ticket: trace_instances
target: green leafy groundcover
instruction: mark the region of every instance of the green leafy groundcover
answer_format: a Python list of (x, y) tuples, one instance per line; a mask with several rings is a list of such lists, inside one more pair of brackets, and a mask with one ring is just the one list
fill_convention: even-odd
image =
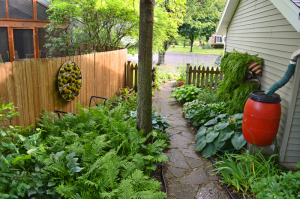
[(188, 118), (188, 122), (190, 121), (194, 122), (192, 124), (195, 126), (199, 126), (205, 123), (211, 119), (215, 118), (217, 116), (222, 113), (225, 113), (226, 111), (225, 103), (223, 102), (208, 104), (206, 104), (201, 101), (197, 99), (190, 102), (188, 102), (183, 105), (183, 111), (185, 115), (186, 118)]
[(202, 151), (202, 157), (209, 157), (215, 154), (219, 150), (229, 148), (229, 149), (233, 147), (237, 150), (240, 150), (246, 143), (246, 141), (241, 133), (242, 127), (242, 122), (243, 114), (239, 113), (228, 117), (226, 114), (221, 114), (205, 123), (198, 131), (195, 138), (197, 142), (195, 151)]
[[(89, 109), (80, 108), (80, 113), (76, 116), (69, 114), (60, 119), (51, 114), (44, 113), (40, 124), (41, 130), (36, 130), (32, 136), (27, 137), (10, 135), (8, 131), (1, 133), (0, 174), (0, 198), (60, 198), (85, 199), (112, 198), (117, 199), (126, 198), (165, 198), (167, 194), (160, 192), (160, 182), (149, 178), (150, 172), (154, 170), (158, 162), (167, 161), (168, 157), (161, 151), (167, 146), (166, 139), (158, 138), (156, 133), (143, 137), (143, 131), (136, 130), (136, 121), (132, 119), (125, 120), (126, 106), (118, 106), (110, 111), (102, 106)], [(153, 135), (152, 143), (145, 143)], [(13, 137), (14, 142), (9, 138)]]
[(187, 102), (193, 101), (201, 91), (201, 88), (197, 88), (196, 86), (192, 84), (187, 84), (189, 85), (184, 85), (180, 87), (177, 87), (170, 97), (170, 98), (175, 97), (176, 97), (178, 101)]

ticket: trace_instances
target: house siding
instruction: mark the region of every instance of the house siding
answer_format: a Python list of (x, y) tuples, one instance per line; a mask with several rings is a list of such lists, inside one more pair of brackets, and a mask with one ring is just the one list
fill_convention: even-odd
[[(272, 3), (270, 0), (241, 0), (229, 25), (227, 31), (226, 52), (232, 52), (234, 49), (240, 52), (247, 52), (254, 55), (257, 54), (266, 61), (262, 72), (263, 76), (261, 79), (261, 90), (266, 90), (272, 85), (281, 79), (287, 69), (292, 53), (299, 49), (300, 45), (300, 35), (279, 11)], [(293, 118), (291, 136), (288, 142), (286, 154), (285, 162), (291, 162), (300, 161), (300, 90), (296, 106), (295, 117)], [(280, 146), (282, 141), (290, 100), (292, 83), (292, 78), (287, 84), (276, 92), (280, 95), (282, 100), (281, 102), (282, 112), (279, 130), (277, 137), (278, 141), (278, 146)]]

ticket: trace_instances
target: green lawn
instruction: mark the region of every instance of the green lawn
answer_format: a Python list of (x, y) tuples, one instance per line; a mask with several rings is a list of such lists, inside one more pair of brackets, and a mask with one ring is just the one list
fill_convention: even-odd
[[(223, 53), (223, 49), (200, 49), (195, 46), (193, 48), (193, 52), (191, 52), (195, 54), (212, 55), (222, 55)], [(186, 46), (185, 49), (183, 46), (175, 45), (175, 48), (172, 47), (174, 46), (169, 46), (171, 47), (167, 50), (171, 52), (186, 53), (191, 53), (190, 50), (190, 46)]]

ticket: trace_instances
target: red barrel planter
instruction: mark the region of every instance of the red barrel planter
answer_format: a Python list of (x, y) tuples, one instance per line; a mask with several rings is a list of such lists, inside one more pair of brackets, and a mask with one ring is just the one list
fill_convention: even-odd
[(279, 95), (274, 93), (273, 95), (269, 97), (262, 91), (252, 91), (250, 94), (248, 99), (245, 105), (244, 110), (242, 125), (242, 130), (245, 140), (252, 144), (263, 146), (271, 145), (276, 136), (278, 131), (281, 114), (281, 107), (280, 102), (281, 100)]

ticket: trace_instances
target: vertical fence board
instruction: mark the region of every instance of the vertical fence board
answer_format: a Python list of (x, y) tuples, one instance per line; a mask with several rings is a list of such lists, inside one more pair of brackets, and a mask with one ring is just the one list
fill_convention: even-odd
[(33, 84), (32, 67), (32, 61), (30, 60), (26, 60), (25, 63), (25, 70), (27, 82), (27, 93), (28, 99), (28, 117), (30, 125), (35, 123), (35, 112), (34, 97)]
[(200, 85), (200, 66), (198, 67), (197, 78), (197, 85), (196, 85), (199, 89)]
[[(138, 77), (138, 69), (136, 69), (135, 72), (135, 79), (134, 88), (137, 92)], [(136, 67), (138, 67), (137, 63), (135, 66)]]
[(205, 82), (205, 89), (209, 88), (208, 87), (208, 83), (209, 73), (209, 68), (208, 66), (206, 70), (206, 74), (205, 79), (206, 77)]
[(193, 74), (193, 83), (191, 84), (195, 85), (196, 77), (196, 67), (194, 67)]
[(5, 69), (5, 65), (6, 64), (2, 63), (0, 65), (0, 101), (5, 104), (8, 104), (9, 103), (8, 99), (7, 82), (7, 74)]
[(115, 80), (114, 78), (115, 68), (114, 63), (113, 52), (110, 51), (109, 54), (109, 64), (110, 68), (109, 66), (110, 70), (110, 83), (109, 87), (110, 89), (109, 96), (112, 96), (114, 93), (114, 89), (113, 89), (115, 84)]
[(54, 112), (55, 103), (54, 100), (53, 96), (54, 92), (54, 86), (52, 85), (55, 85), (55, 77), (53, 71), (53, 59), (47, 59), (48, 70), (48, 74), (47, 75), (49, 76), (48, 81), (49, 84), (48, 89), (49, 89), (48, 91), (48, 95), (49, 97), (48, 102), (49, 102), (47, 107), (48, 111)]
[(82, 100), (81, 104), (84, 108), (85, 107), (87, 96), (86, 97), (87, 93), (87, 73), (86, 75), (87, 67), (87, 59), (86, 55), (81, 55), (81, 65), (82, 81), (82, 87), (81, 92), (86, 93), (86, 95), (82, 95)]
[(215, 77), (214, 90), (217, 90), (218, 79), (219, 73), (219, 68), (217, 68), (216, 71)]
[(15, 103), (18, 108), (18, 111), (20, 115), (21, 116), (16, 118), (16, 122), (17, 122), (22, 125), (24, 124), (24, 114), (22, 102), (22, 92), (20, 84), (21, 84), (20, 80), (22, 77), (21, 78), (22, 73), (20, 65), (20, 62), (14, 62), (12, 63), (13, 67), (13, 73), (14, 79), (13, 77), (14, 89), (15, 94), (16, 100), (15, 98)]
[[(212, 89), (213, 83), (213, 75), (215, 74), (211, 73), (210, 74), (210, 89)], [(214, 72), (214, 68), (212, 66), (211, 71)]]
[(93, 93), (92, 88), (93, 81), (91, 72), (92, 70), (91, 64), (92, 62), (92, 58), (91, 54), (87, 54), (89, 55), (86, 55), (87, 59), (87, 65), (86, 63), (87, 69), (86, 67), (87, 80), (86, 78), (87, 86), (87, 91), (86, 89), (87, 97), (85, 106), (88, 106), (90, 98), (92, 94)]
[[(64, 98), (60, 97), (60, 103), (61, 109), (60, 109), (61, 111), (70, 112), (70, 105), (69, 101), (65, 100)], [(62, 56), (61, 61), (59, 65), (59, 68), (57, 70), (57, 74), (59, 69), (66, 61), (68, 61), (67, 57), (63, 57)], [(58, 90), (58, 85), (57, 88)]]
[[(8, 99), (8, 103), (15, 103), (13, 104), (16, 108), (16, 101), (14, 89), (13, 74), (13, 67), (11, 62), (6, 62), (8, 63), (5, 63), (6, 78), (7, 89)], [(14, 116), (13, 118), (12, 125), (17, 125), (19, 124), (16, 119), (18, 117)], [(18, 108), (17, 111), (19, 111)]]
[(54, 58), (53, 61), (53, 76), (55, 81), (54, 82), (54, 86), (53, 84), (54, 89), (54, 93), (53, 97), (55, 104), (55, 109), (53, 110), (57, 110), (62, 111), (62, 109), (61, 102), (60, 102), (62, 97), (61, 96), (59, 92), (57, 83), (58, 79), (57, 77), (59, 69), (61, 65), (61, 58)]
[[(78, 96), (77, 97), (77, 102), (82, 105), (83, 103), (83, 99), (84, 93), (82, 87), (83, 87), (83, 83), (82, 82), (81, 89)], [(83, 76), (82, 72), (81, 68), (82, 70), (82, 66), (81, 57), (83, 56), (79, 55), (75, 57), (75, 60), (78, 66), (81, 71), (81, 72), (82, 78)], [(76, 113), (78, 113), (78, 111), (76, 108)]]
[(20, 66), (22, 70), (21, 77), (20, 82), (21, 80), (21, 84), (20, 84), (22, 92), (22, 100), (24, 116), (24, 126), (28, 126), (30, 125), (29, 114), (28, 116), (29, 109), (28, 104), (28, 94), (27, 90), (28, 88), (27, 83), (26, 68), (26, 63), (27, 62), (23, 61), (19, 63), (21, 64)]
[(38, 109), (39, 115), (36, 115), (36, 118), (40, 117), (40, 113), (42, 112), (46, 105), (45, 100), (46, 96), (45, 95), (45, 85), (44, 72), (44, 68), (42, 64), (42, 60), (41, 59), (37, 59), (36, 62), (37, 66), (38, 89), (38, 98), (39, 104)]

